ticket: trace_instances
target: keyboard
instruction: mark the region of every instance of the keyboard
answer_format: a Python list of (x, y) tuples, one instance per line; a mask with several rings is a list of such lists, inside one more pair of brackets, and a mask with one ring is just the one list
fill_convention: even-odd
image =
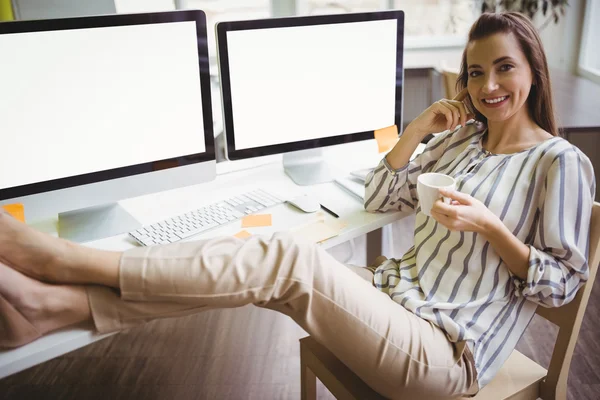
[(149, 246), (176, 242), (239, 219), (245, 216), (284, 202), (273, 194), (261, 189), (256, 189), (214, 203), (196, 210), (143, 227), (129, 233), (136, 241), (145, 246)]

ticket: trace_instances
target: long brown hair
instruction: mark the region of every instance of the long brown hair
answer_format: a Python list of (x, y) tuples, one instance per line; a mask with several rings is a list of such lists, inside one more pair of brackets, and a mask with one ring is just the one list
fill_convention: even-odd
[[(541, 40), (536, 29), (527, 17), (517, 12), (508, 12), (504, 13), (485, 13), (481, 15), (471, 28), (468, 37), (468, 43), (484, 38), (497, 33), (511, 33), (515, 35), (527, 59), (532, 72), (533, 83), (527, 101), (527, 105), (530, 115), (539, 126), (554, 136), (560, 135), (554, 115), (552, 94), (546, 57)], [(467, 45), (463, 52), (460, 72), (456, 84), (458, 92), (467, 86), (468, 77), (467, 64)], [(487, 124), (487, 118), (480, 113), (472, 104), (470, 97), (466, 97), (465, 101), (470, 109), (474, 111), (476, 120)]]

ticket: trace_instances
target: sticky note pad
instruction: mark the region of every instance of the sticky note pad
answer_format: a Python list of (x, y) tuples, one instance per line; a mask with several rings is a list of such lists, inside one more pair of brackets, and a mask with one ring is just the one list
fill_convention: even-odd
[(3, 205), (2, 208), (16, 219), (22, 222), (25, 222), (24, 208), (23, 204), (17, 203), (13, 204)]
[(338, 221), (330, 221), (326, 222), (320, 218), (312, 222), (293, 229), (291, 231), (294, 236), (298, 237), (310, 242), (319, 243), (338, 235), (346, 225), (345, 223)]
[(236, 237), (242, 239), (246, 238), (251, 236), (251, 233), (245, 230), (242, 230), (234, 235), (234, 237)]
[(374, 131), (374, 136), (376, 140), (378, 145), (378, 149), (379, 153), (382, 153), (388, 151), (395, 145), (398, 140), (398, 129), (396, 125), (393, 125), (388, 127), (380, 129)]
[(242, 228), (256, 227), (267, 226), (272, 226), (272, 218), (271, 214), (255, 214), (253, 215), (248, 215), (242, 219)]

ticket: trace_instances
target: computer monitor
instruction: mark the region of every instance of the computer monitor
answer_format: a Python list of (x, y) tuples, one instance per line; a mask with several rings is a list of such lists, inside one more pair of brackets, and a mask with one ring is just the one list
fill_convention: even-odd
[(115, 203), (123, 199), (213, 180), (216, 174), (207, 44), (206, 19), (203, 11), (184, 11), (0, 23), (0, 130), (2, 134), (0, 165), (0, 204), (24, 203), (27, 222), (59, 216), (59, 236), (79, 241), (86, 241), (135, 229), (141, 225)]
[(221, 79), (224, 118), (228, 158), (234, 160), (285, 152), (283, 162), (286, 173), (298, 184), (303, 185), (329, 181), (337, 175), (324, 162), (320, 152), (321, 147), (374, 138), (374, 130), (396, 125), (402, 127), (403, 49), (404, 12), (400, 11), (379, 12), (222, 22), (217, 25), (218, 61)]

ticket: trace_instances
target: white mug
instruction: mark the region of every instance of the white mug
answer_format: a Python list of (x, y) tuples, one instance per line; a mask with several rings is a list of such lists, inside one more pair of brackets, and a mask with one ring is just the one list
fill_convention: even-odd
[(418, 176), (417, 189), (421, 210), (426, 216), (431, 216), (430, 212), (433, 205), (438, 199), (442, 199), (446, 204), (450, 204), (451, 199), (443, 196), (439, 193), (439, 189), (445, 189), (456, 190), (456, 183), (455, 179), (448, 175), (437, 173), (425, 173)]

